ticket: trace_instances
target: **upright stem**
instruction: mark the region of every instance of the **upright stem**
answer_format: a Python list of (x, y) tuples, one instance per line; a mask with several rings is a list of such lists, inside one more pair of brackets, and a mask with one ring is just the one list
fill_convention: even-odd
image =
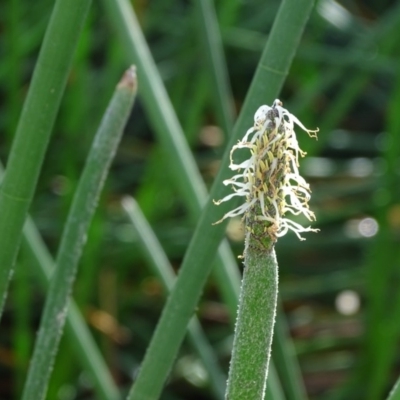
[(226, 396), (226, 400), (260, 400), (264, 399), (275, 319), (278, 289), (278, 266), (274, 249), (267, 250), (249, 243), (245, 256), (245, 267), (243, 275), (238, 314), (235, 330), (235, 335)]
[(77, 188), (64, 230), (57, 256), (56, 263), (49, 288), (32, 359), (24, 389), (23, 400), (41, 400), (45, 398), (48, 383), (67, 315), (68, 304), (76, 274), (78, 264), (86, 238), (87, 231), (97, 204), (110, 165), (118, 145), (136, 95), (137, 85), (135, 68), (130, 68), (124, 75), (117, 87), (95, 137)]
[(229, 82), (229, 75), (223, 49), (220, 31), (213, 0), (196, 0), (197, 12), (201, 38), (203, 43), (204, 52), (208, 65), (208, 72), (210, 75), (212, 87), (212, 96), (215, 100), (215, 109), (219, 123), (226, 137), (230, 135), (232, 130), (235, 113), (233, 103), (233, 99)]

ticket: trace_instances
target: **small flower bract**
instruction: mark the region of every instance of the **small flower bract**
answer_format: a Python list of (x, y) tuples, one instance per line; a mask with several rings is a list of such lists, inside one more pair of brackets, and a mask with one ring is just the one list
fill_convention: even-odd
[[(308, 227), (304, 227), (285, 216), (289, 213), (296, 215), (302, 214), (310, 221), (315, 220), (315, 214), (309, 209), (310, 187), (299, 173), (299, 156), (303, 157), (305, 153), (299, 147), (294, 129), (295, 124), (308, 133), (310, 137), (316, 137), (317, 130), (309, 130), (293, 115), (283, 108), (281, 101), (275, 100), (272, 107), (264, 105), (257, 110), (254, 117), (254, 126), (248, 130), (242, 140), (233, 146), (230, 155), (230, 169), (238, 172), (233, 177), (224, 181), (224, 185), (230, 185), (235, 192), (214, 203), (218, 205), (236, 196), (245, 198), (244, 203), (224, 215), (218, 223), (229, 217), (243, 215), (246, 220), (246, 229), (251, 234), (255, 224), (263, 223), (263, 231), (274, 241), (292, 229), (301, 240), (305, 240), (299, 233), (318, 230)], [(233, 159), (234, 152), (239, 149), (250, 149), (250, 157), (243, 162), (236, 164)]]

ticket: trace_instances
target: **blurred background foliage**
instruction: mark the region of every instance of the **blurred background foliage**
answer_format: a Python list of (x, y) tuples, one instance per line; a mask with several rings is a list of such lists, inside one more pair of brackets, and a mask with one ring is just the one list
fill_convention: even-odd
[[(276, 248), (280, 267), (280, 296), (307, 390), (310, 399), (384, 399), (400, 372), (400, 248), (399, 244), (400, 228), (400, 110), (400, 2), (385, 0), (319, 0), (314, 8), (280, 99), (308, 128), (320, 127), (319, 140), (315, 142), (299, 132), (299, 145), (309, 153), (301, 168), (313, 190), (312, 207), (316, 214), (320, 234), (308, 234), (305, 243), (290, 234), (280, 240)], [(194, 228), (139, 100), (135, 106), (91, 227), (73, 294), (95, 336), (119, 387), (126, 392), (142, 359), (165, 300), (162, 284), (150, 272), (133, 228), (120, 208), (120, 198), (128, 193), (137, 199), (177, 271)], [(31, 210), (31, 214), (53, 256), (56, 251), (69, 206), (92, 139), (119, 76), (126, 67), (126, 56), (101, 2), (94, 2), (81, 38)], [(209, 78), (196, 27), (196, 7), (189, 1), (134, 0), (132, 4), (205, 181), (210, 186), (216, 173), (227, 136), (218, 126)], [(0, 159), (5, 162), (54, 1), (9, 0), (0, 2)], [(0, 331), (0, 398), (18, 398), (24, 381), (45, 294), (36, 273), (22, 249)], [(215, 0), (236, 111), (240, 109), (280, 2), (253, 0)], [(210, 278), (197, 312), (221, 365), (227, 370), (232, 339), (232, 324), (215, 282)], [(162, 399), (211, 399), (206, 371), (188, 345), (184, 343)], [(80, 369), (67, 336), (63, 337), (47, 399), (94, 399), (89, 377)], [(232, 221), (226, 231), (236, 255), (240, 255), (244, 245), (239, 221)]]

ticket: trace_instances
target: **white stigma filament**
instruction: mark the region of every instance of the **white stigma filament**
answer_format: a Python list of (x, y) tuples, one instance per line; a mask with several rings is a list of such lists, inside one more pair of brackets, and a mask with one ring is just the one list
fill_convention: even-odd
[[(214, 203), (218, 205), (237, 196), (245, 198), (245, 202), (236, 208), (226, 213), (218, 223), (229, 217), (243, 215), (246, 219), (246, 225), (251, 225), (251, 221), (265, 221), (268, 227), (266, 231), (274, 240), (292, 230), (301, 240), (305, 240), (299, 233), (318, 230), (310, 227), (304, 227), (284, 216), (288, 213), (295, 215), (303, 214), (310, 221), (315, 220), (315, 214), (309, 209), (310, 187), (299, 173), (299, 156), (304, 157), (305, 153), (299, 147), (294, 128), (296, 124), (312, 137), (316, 137), (317, 130), (309, 130), (293, 115), (284, 108), (279, 100), (275, 100), (271, 107), (264, 105), (257, 110), (254, 117), (254, 126), (248, 130), (243, 138), (230, 151), (230, 169), (239, 172), (231, 178), (223, 181), (224, 185), (231, 185), (234, 192)], [(245, 148), (250, 150), (250, 158), (236, 165), (233, 158), (234, 151)], [(251, 231), (251, 226), (247, 226), (247, 230)]]

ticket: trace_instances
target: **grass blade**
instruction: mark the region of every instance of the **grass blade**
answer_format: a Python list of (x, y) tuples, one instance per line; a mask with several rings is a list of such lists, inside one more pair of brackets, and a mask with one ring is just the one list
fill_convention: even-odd
[(33, 330), (31, 325), (33, 310), (31, 306), (33, 292), (30, 277), (29, 259), (26, 255), (26, 253), (21, 251), (21, 255), (16, 266), (16, 276), (14, 280), (13, 290), (11, 292), (13, 308), (15, 308), (14, 315), (13, 331), (12, 336), (16, 370), (14, 378), (14, 398), (20, 398), (21, 393), (25, 378), (33, 343)]
[(33, 195), (50, 135), (65, 86), (74, 51), (90, 5), (91, 0), (57, 0), (46, 33), (29, 90), (19, 122), (7, 165), (7, 169), (0, 190), (0, 266), (0, 317), (3, 310), (8, 285), (19, 246), (23, 226)]
[(33, 355), (23, 395), (24, 400), (33, 399), (44, 399), (52, 367), (64, 326), (69, 298), (76, 273), (78, 263), (83, 247), (87, 231), (111, 162), (116, 150), (135, 97), (137, 88), (135, 69), (133, 67), (126, 72), (118, 85), (116, 90), (102, 121), (93, 143), (73, 201), (62, 237), (55, 268), (49, 288)]
[(272, 355), (276, 369), (279, 375), (288, 400), (301, 400), (307, 398), (306, 391), (301, 376), (301, 372), (298, 363), (293, 361), (295, 357), (295, 351), (293, 343), (289, 338), (287, 323), (278, 296), (278, 310), (272, 347)]
[(204, 51), (208, 65), (208, 70), (211, 76), (211, 86), (213, 89), (213, 95), (217, 115), (225, 135), (229, 135), (232, 131), (234, 118), (233, 98), (231, 92), (226, 64), (223, 51), (221, 36), (216, 14), (212, 0), (197, 0), (196, 5), (198, 20)]
[(269, 368), (268, 381), (268, 382), (265, 395), (265, 400), (285, 400), (285, 397), (284, 392), (280, 384), (278, 376), (273, 363), (271, 363)]
[[(400, 123), (400, 118), (397, 110), (400, 97), (400, 75), (397, 74), (395, 83), (389, 105), (386, 126), (388, 134), (388, 142), (383, 153), (388, 169), (381, 183), (382, 187), (390, 193), (390, 201), (385, 206), (381, 207), (378, 214), (380, 230), (375, 242), (366, 258), (369, 309), (366, 315), (366, 338), (365, 349), (363, 353), (363, 367), (361, 379), (363, 379), (366, 390), (365, 398), (368, 400), (383, 397), (391, 370), (396, 359), (396, 352), (400, 328), (397, 320), (400, 307), (400, 297), (397, 288), (393, 288), (393, 281), (398, 272), (398, 261), (400, 257), (400, 253), (397, 240), (393, 237), (391, 221), (387, 216), (391, 207), (399, 201), (397, 165), (400, 153), (400, 138), (398, 134)], [(393, 291), (393, 295), (389, 297), (388, 293)]]

